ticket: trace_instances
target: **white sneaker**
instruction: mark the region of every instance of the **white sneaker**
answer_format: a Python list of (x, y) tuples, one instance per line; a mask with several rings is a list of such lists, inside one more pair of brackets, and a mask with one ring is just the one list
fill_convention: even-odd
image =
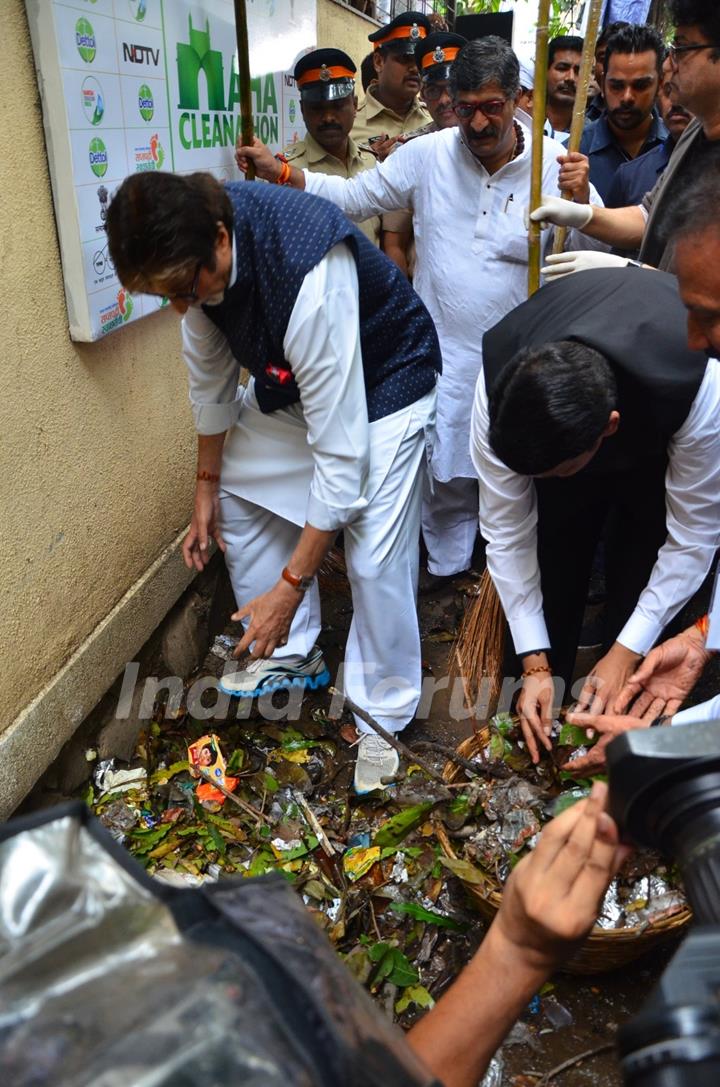
[(294, 687), (315, 689), (327, 686), (330, 681), (330, 674), (326, 666), (320, 649), (316, 645), (306, 659), (290, 658), (286, 660), (265, 659), (261, 658), (252, 660), (242, 670), (224, 675), (220, 678), (219, 685), (222, 691), (235, 697), (252, 698), (279, 689)]
[(358, 745), (358, 752), (354, 775), (354, 787), (356, 793), (363, 794), (379, 789), (385, 788), (390, 782), (382, 779), (391, 779), (395, 777), (399, 768), (399, 757), (397, 751), (379, 735), (373, 733), (362, 735)]

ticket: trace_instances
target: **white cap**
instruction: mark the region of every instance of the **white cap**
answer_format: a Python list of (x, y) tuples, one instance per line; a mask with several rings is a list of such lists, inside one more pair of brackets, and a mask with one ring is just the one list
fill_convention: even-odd
[(520, 86), (526, 90), (532, 90), (534, 87), (534, 79), (535, 63), (534, 58), (527, 54), (522, 54), (518, 53), (519, 69), (519, 78)]

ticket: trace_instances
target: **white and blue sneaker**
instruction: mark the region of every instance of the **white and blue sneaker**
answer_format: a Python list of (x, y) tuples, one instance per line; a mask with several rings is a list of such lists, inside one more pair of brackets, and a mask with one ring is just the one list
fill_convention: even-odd
[(244, 698), (258, 697), (275, 690), (295, 687), (314, 689), (328, 686), (331, 678), (319, 647), (315, 646), (307, 658), (292, 657), (282, 660), (260, 658), (252, 660), (242, 670), (224, 675), (220, 678), (219, 685), (222, 691), (232, 696)]
[(378, 734), (362, 734), (359, 742), (357, 758), (354, 775), (354, 787), (357, 794), (362, 795), (387, 786), (396, 777), (399, 767), (399, 757), (397, 751)]

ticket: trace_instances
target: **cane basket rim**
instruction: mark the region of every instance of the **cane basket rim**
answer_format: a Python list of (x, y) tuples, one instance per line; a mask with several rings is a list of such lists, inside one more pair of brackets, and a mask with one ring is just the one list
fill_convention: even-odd
[[(580, 948), (559, 969), (563, 972), (574, 974), (590, 974), (610, 972), (633, 961), (653, 948), (680, 935), (692, 919), (691, 910), (687, 907), (673, 915), (630, 928), (614, 930), (595, 926)], [(502, 901), (502, 886), (497, 879), (482, 870), (487, 882), (480, 886), (461, 880), (474, 908), (488, 921), (493, 921)], [(490, 731), (487, 725), (460, 743), (456, 752), (466, 759), (472, 759), (490, 741)], [(458, 859), (445, 829), (436, 823), (436, 834), (444, 855), (450, 859)], [(443, 778), (449, 784), (456, 783), (464, 772), (463, 768), (448, 760), (443, 771)]]

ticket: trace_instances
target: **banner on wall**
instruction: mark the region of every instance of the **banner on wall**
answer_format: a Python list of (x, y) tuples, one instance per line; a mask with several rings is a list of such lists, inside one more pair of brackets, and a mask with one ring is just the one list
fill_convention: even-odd
[[(42, 104), (71, 335), (74, 340), (93, 341), (163, 307), (165, 300), (126, 292), (118, 281), (108, 253), (104, 222), (113, 192), (128, 174), (145, 170), (209, 171), (222, 180), (239, 178), (233, 151), (239, 128), (239, 85), (232, 0), (26, 0)], [(247, 0), (255, 134), (276, 151), (305, 135), (297, 92), (291, 73), (298, 55), (316, 46), (316, 0)]]

